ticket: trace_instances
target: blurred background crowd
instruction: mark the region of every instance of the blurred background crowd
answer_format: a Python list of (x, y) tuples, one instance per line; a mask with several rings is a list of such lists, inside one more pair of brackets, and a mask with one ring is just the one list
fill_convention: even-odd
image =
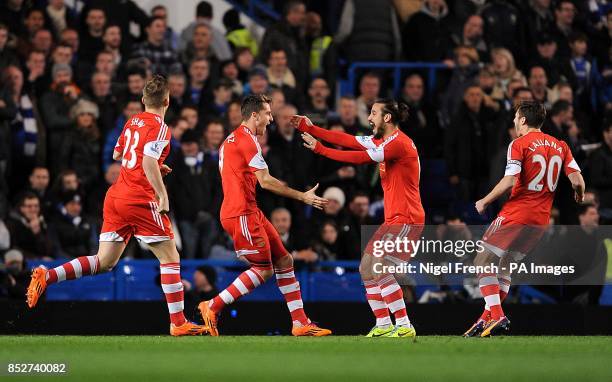
[[(228, 238), (220, 228), (218, 214), (223, 197), (218, 170), (218, 150), (225, 137), (240, 124), (240, 98), (251, 93), (269, 93), (275, 120), (259, 143), (272, 174), (300, 191), (320, 182), (321, 194), (331, 201), (324, 211), (315, 211), (299, 203), (258, 190), (259, 206), (267, 214), (297, 262), (360, 259), (360, 226), (382, 223), (383, 205), (377, 165), (345, 165), (311, 154), (288, 123), (292, 114), (308, 115), (319, 126), (356, 135), (369, 135), (369, 106), (377, 97), (392, 97), (410, 106), (410, 118), (399, 127), (415, 141), (422, 161), (421, 190), (429, 224), (441, 224), (438, 235), (490, 220), (499, 204), (485, 218), (477, 215), (472, 204), (503, 176), (508, 142), (515, 138), (513, 105), (522, 100), (540, 100), (549, 110), (543, 131), (567, 142), (584, 173), (588, 192), (585, 206), (576, 206), (567, 179), (560, 179), (551, 222), (595, 228), (612, 220), (612, 7), (604, 0), (453, 0), (407, 0), (263, 1), (280, 16), (261, 18), (259, 32), (245, 25), (245, 15), (233, 8), (220, 15), (206, 0), (197, 4), (187, 27), (176, 31), (168, 22), (170, 9), (162, 5), (145, 9), (140, 2), (129, 0), (1, 0), (0, 5), (0, 247), (7, 269), (22, 269), (25, 260), (69, 258), (92, 254), (96, 249), (105, 192), (118, 176), (121, 164), (112, 161), (112, 152), (126, 120), (142, 111), (141, 94), (146, 78), (157, 72), (169, 77), (171, 104), (165, 119), (172, 131), (172, 151), (167, 163), (174, 171), (166, 178), (176, 239), (184, 258), (235, 258)], [(360, 70), (350, 95), (339, 86), (352, 62), (424, 62), (438, 64), (435, 79), (426, 68), (402, 70), (399, 79), (394, 71), (378, 67)], [(147, 251), (133, 241), (126, 256), (149, 259)], [(223, 29), (211, 23), (212, 19), (222, 20)]]

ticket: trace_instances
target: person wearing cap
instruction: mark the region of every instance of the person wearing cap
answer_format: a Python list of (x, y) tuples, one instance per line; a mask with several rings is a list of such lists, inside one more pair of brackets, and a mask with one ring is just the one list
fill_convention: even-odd
[(59, 257), (74, 258), (91, 255), (94, 246), (92, 242), (93, 234), (93, 227), (89, 220), (83, 214), (83, 200), (81, 195), (76, 191), (69, 191), (61, 194), (61, 205), (58, 213), (50, 225), (51, 236), (53, 240)]
[(51, 71), (52, 77), (52, 82), (49, 89), (41, 98), (39, 110), (41, 111), (43, 121), (47, 130), (48, 140), (48, 150), (47, 157), (49, 161), (50, 169), (52, 173), (57, 172), (59, 165), (57, 158), (58, 150), (67, 132), (72, 128), (73, 122), (70, 116), (70, 109), (77, 101), (80, 96), (81, 91), (76, 85), (73, 80), (73, 71), (69, 64), (54, 64)]
[(204, 160), (204, 153), (200, 146), (201, 135), (195, 130), (186, 130), (181, 137), (181, 151), (174, 164), (173, 172), (168, 178), (168, 189), (169, 197), (173, 202), (174, 215), (181, 234), (183, 258), (208, 258), (213, 242), (217, 237), (219, 229), (215, 216), (218, 216), (222, 198), (221, 185), (217, 163)]
[(99, 164), (101, 152), (100, 132), (96, 121), (99, 116), (99, 111), (96, 104), (85, 99), (81, 99), (70, 109), (70, 117), (73, 119), (75, 127), (66, 135), (61, 145), (61, 150), (59, 153), (60, 170), (71, 169), (75, 170), (85, 189), (88, 189), (97, 179), (100, 174), (100, 168)]
[(25, 269), (24, 257), (22, 252), (16, 249), (11, 249), (4, 254), (4, 272), (0, 271), (0, 295), (5, 294), (9, 299), (22, 300), (27, 288), (29, 280), (29, 270)]

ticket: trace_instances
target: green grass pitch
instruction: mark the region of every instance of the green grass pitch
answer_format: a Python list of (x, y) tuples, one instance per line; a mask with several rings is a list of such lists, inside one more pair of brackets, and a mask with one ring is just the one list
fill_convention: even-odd
[(322, 338), (297, 338), (280, 336), (200, 337), (179, 338), (148, 336), (0, 336), (0, 361), (5, 369), (7, 362), (63, 362), (68, 364), (68, 374), (60, 376), (7, 376), (6, 370), (0, 370), (0, 380), (16, 381), (155, 381), (312, 381), (482, 381), (486, 379), (497, 381), (612, 381), (612, 337), (499, 337), (483, 339), (467, 339), (444, 336), (423, 336), (414, 341), (402, 339), (370, 339), (359, 337), (341, 336)]

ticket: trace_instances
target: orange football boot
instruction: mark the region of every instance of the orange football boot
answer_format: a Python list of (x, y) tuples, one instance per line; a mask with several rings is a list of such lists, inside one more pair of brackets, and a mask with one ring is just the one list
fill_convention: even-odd
[(33, 308), (37, 303), (39, 299), (44, 293), (46, 289), (47, 285), (46, 280), (46, 276), (48, 271), (42, 267), (37, 267), (32, 271), (31, 280), (26, 293), (27, 300), (27, 304), (29, 308)]
[(217, 327), (217, 314), (209, 308), (209, 300), (201, 302), (198, 306), (198, 309), (202, 317), (204, 324), (208, 329), (211, 336), (220, 336)]
[(185, 322), (185, 323), (179, 326), (172, 324), (170, 326), (170, 334), (173, 336), (185, 336), (202, 335), (208, 333), (208, 329), (206, 326), (198, 325), (188, 321)]
[(313, 336), (318, 337), (323, 336), (327, 336), (332, 334), (331, 330), (325, 329), (319, 327), (313, 323), (301, 326), (293, 326), (292, 331), (292, 336)]

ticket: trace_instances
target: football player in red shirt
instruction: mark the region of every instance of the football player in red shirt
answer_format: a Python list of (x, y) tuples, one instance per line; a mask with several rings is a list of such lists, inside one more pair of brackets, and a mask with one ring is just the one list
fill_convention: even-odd
[(479, 320), (464, 333), (465, 337), (479, 336), (484, 337), (509, 329), (510, 322), (501, 308), (501, 303), (507, 295), (511, 281), (509, 265), (513, 261), (520, 261), (536, 245), (549, 224), (554, 195), (562, 170), (569, 179), (575, 192), (575, 202), (582, 203), (584, 199), (585, 184), (581, 172), (567, 144), (549, 135), (542, 133), (540, 129), (545, 119), (546, 113), (544, 105), (536, 101), (525, 101), (518, 105), (513, 122), (518, 137), (510, 143), (508, 148), (505, 175), (487, 196), (477, 201), (475, 206), (478, 213), (483, 214), (489, 205), (512, 189), (510, 197), (496, 218), (483, 236), (484, 251), (477, 254), (473, 265), (484, 267), (498, 266), (498, 274), (483, 272), (478, 275), (480, 289), (485, 301), (485, 309)]
[[(419, 192), (420, 164), (417, 149), (412, 139), (400, 131), (397, 125), (408, 116), (408, 107), (392, 100), (378, 99), (373, 105), (368, 120), (375, 135), (365, 137), (355, 136), (314, 126), (308, 118), (296, 115), (292, 121), (293, 126), (301, 131), (305, 146), (316, 153), (335, 160), (355, 164), (378, 163), (384, 195), (384, 208), (385, 222), (368, 242), (360, 263), (360, 271), (365, 288), (368, 302), (376, 318), (376, 326), (368, 333), (367, 337), (415, 337), (416, 333), (408, 318), (401, 288), (392, 274), (379, 273), (382, 268), (377, 268), (375, 264), (409, 262), (412, 253), (389, 253), (382, 258), (373, 251), (374, 241), (393, 241), (406, 238), (411, 242), (419, 240), (426, 219)], [(327, 147), (317, 141), (314, 136), (332, 144), (344, 147), (351, 150), (338, 150)], [(391, 322), (389, 311), (395, 315), (395, 327)]]
[(27, 303), (30, 308), (34, 307), (48, 285), (109, 271), (115, 266), (132, 236), (147, 244), (160, 262), (161, 283), (166, 299), (170, 315), (170, 334), (174, 336), (197, 335), (207, 333), (207, 328), (187, 321), (183, 313), (184, 306), (183, 287), (180, 275), (180, 261), (168, 215), (169, 207), (168, 195), (161, 176), (172, 171), (162, 163), (170, 152), (170, 130), (162, 120), (169, 105), (169, 93), (167, 79), (156, 74), (144, 87), (142, 101), (145, 106), (145, 112), (134, 115), (126, 123), (113, 153), (113, 160), (121, 160), (122, 166), (118, 180), (109, 189), (105, 198), (103, 212), (103, 224), (100, 236), (99, 249), (97, 255), (80, 257), (50, 270), (40, 267), (34, 269), (27, 293)]
[(254, 289), (275, 274), (278, 286), (284, 297), (291, 315), (293, 325), (292, 332), (293, 336), (325, 336), (331, 334), (330, 330), (319, 328), (309, 320), (304, 311), (299, 284), (294, 273), (292, 257), (285, 248), (279, 234), (257, 206), (255, 195), (257, 182), (263, 188), (279, 195), (298, 200), (321, 210), (328, 201), (315, 195), (318, 184), (306, 192), (301, 192), (290, 188), (270, 174), (257, 138), (265, 133), (266, 127), (273, 119), (270, 107), (271, 100), (266, 95), (250, 95), (245, 98), (241, 105), (242, 124), (226, 138), (219, 151), (219, 167), (221, 175), (224, 197), (220, 213), (221, 223), (225, 231), (232, 237), (237, 257), (247, 260), (251, 267), (235, 279), (233, 283), (211, 300), (201, 302), (198, 307), (206, 326), (210, 327), (211, 336), (218, 336), (217, 317), (223, 308)]

